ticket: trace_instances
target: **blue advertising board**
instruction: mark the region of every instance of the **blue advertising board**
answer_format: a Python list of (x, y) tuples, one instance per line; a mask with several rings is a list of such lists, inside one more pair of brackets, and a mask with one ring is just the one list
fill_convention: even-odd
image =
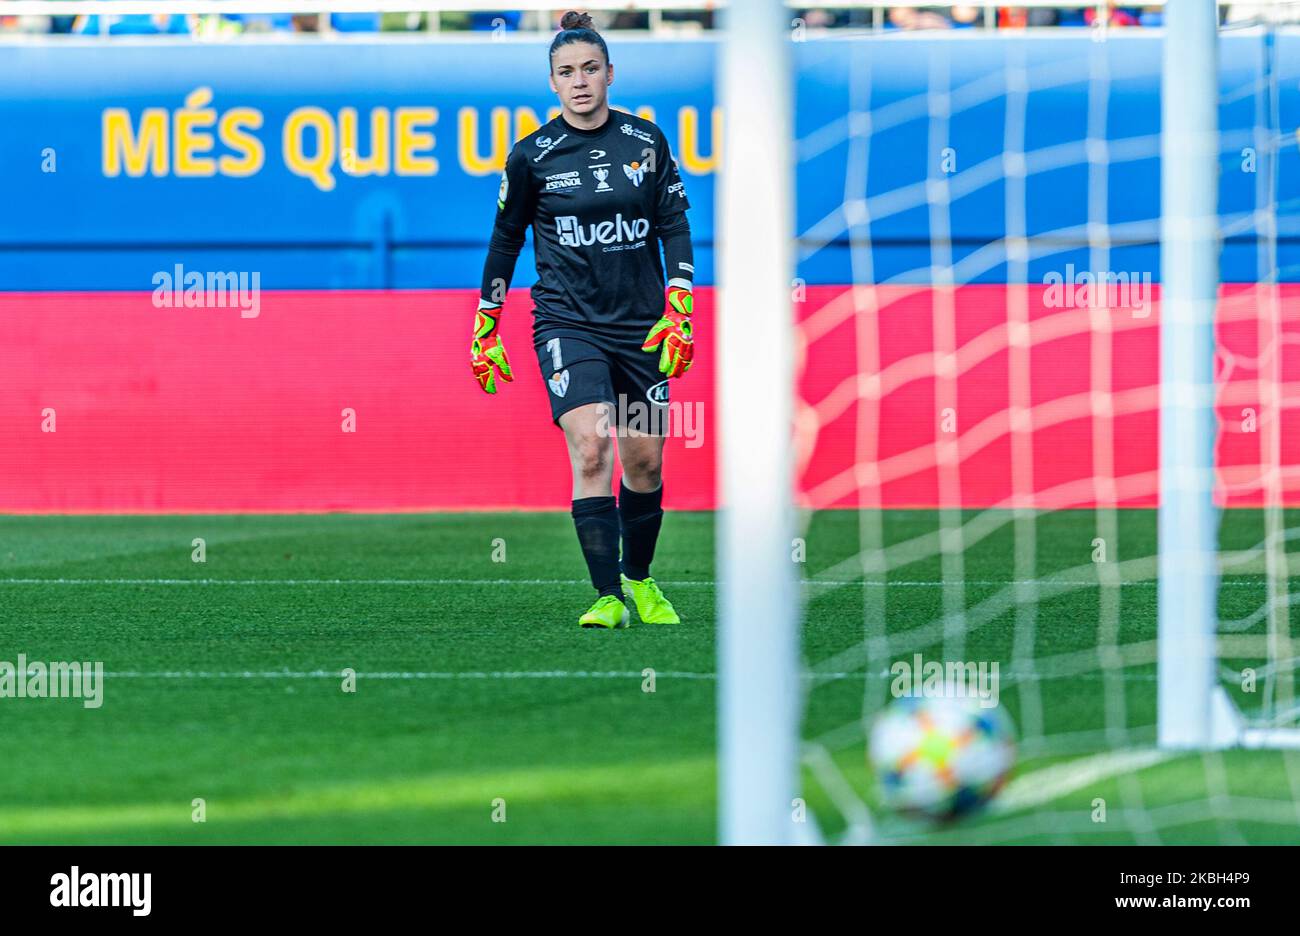
[[(148, 289), (154, 271), (174, 267), (260, 270), (263, 288), (447, 288), (476, 286), (494, 213), (499, 175), (511, 143), (557, 113), (543, 40), (511, 37), (503, 40), (200, 44), (156, 39), (0, 45), (0, 178), (5, 180), (0, 218), (0, 290)], [(952, 266), (955, 282), (1036, 281), (1067, 263), (1158, 273), (1160, 35), (1136, 31), (1101, 42), (1071, 34), (844, 37), (794, 42), (798, 272), (808, 283), (930, 282), (933, 267)], [(1300, 279), (1300, 153), (1300, 36), (1228, 35), (1221, 44), (1223, 279), (1250, 282), (1265, 276), (1272, 261), (1256, 236), (1256, 207), (1276, 204), (1281, 278)], [(722, 160), (722, 113), (715, 98), (716, 41), (614, 39), (612, 104), (654, 120), (666, 133), (689, 191), (699, 281), (713, 281), (714, 182)], [(514, 285), (532, 283), (531, 247), (526, 247)], [(1099, 224), (1111, 240), (1107, 255), (1097, 258)], [(1007, 249), (1026, 264), (1007, 268)]]

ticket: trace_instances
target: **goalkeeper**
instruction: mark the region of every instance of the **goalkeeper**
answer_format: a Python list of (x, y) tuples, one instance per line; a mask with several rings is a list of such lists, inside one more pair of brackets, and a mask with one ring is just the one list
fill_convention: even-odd
[[(530, 290), (534, 306), (533, 342), (556, 424), (563, 430), (572, 468), (572, 518), (598, 599), (579, 620), (581, 627), (624, 627), (630, 618), (623, 594), (631, 595), (643, 623), (679, 623), (679, 616), (649, 573), (662, 521), (662, 464), (671, 378), (681, 377), (691, 367), (693, 258), (686, 212), (690, 205), (663, 132), (651, 121), (611, 110), (606, 93), (615, 76), (604, 41), (591, 27), (591, 16), (569, 12), (550, 47), (550, 86), (561, 102), (561, 114), (514, 144), (502, 177), (471, 346), (473, 372), (483, 390), (492, 395), (514, 377), (498, 332), (503, 303), (528, 226), (532, 226), (538, 282)], [(618, 498), (611, 496), (615, 430), (623, 472)], [(668, 279), (659, 257), (661, 241)]]

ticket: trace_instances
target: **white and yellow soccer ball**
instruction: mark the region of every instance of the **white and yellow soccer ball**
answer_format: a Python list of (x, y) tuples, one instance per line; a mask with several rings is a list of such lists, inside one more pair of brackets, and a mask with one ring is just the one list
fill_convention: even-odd
[(970, 814), (985, 805), (1003, 786), (1015, 762), (1014, 728), (1009, 717), (999, 706), (983, 707), (979, 699), (967, 697), (910, 697), (895, 700), (877, 716), (870, 735), (869, 760), (880, 783), (883, 799), (889, 809), (937, 820), (949, 820)]

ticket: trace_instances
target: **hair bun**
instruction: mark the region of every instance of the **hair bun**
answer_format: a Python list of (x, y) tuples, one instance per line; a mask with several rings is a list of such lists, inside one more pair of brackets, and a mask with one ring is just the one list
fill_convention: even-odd
[(587, 13), (581, 13), (573, 11), (569, 11), (564, 14), (561, 20), (560, 26), (562, 30), (577, 29), (593, 29), (593, 21), (591, 15)]

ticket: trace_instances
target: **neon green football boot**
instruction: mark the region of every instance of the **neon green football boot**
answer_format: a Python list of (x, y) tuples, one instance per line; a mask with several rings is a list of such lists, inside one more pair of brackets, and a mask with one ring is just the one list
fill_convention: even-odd
[(630, 615), (626, 605), (617, 597), (610, 595), (606, 595), (599, 598), (587, 612), (580, 617), (579, 622), (580, 627), (587, 628), (599, 627), (609, 629), (623, 628), (628, 626)]
[(680, 624), (681, 620), (670, 601), (666, 598), (652, 576), (640, 581), (631, 579), (623, 574), (622, 579), (625, 593), (630, 595), (635, 603), (640, 620), (647, 624)]

